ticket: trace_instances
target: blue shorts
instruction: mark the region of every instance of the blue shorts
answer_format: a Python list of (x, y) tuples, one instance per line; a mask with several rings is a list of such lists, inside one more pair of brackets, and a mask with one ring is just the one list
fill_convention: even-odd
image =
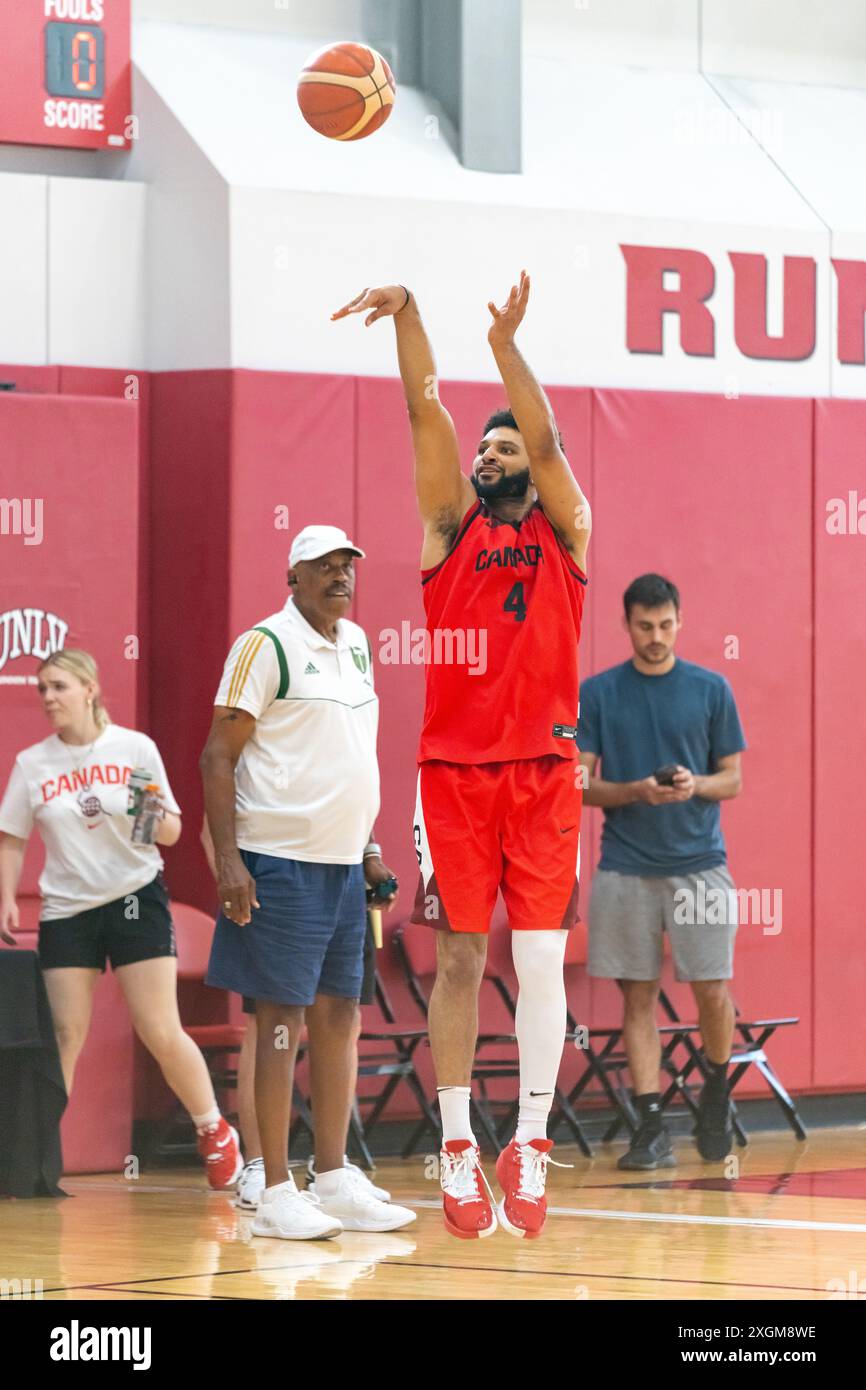
[(362, 864), (342, 865), (311, 863), (242, 850), (240, 855), (256, 885), (259, 908), (252, 908), (251, 922), (242, 927), (220, 913), (217, 919), (206, 983), (263, 1001), (298, 1006), (313, 1005), (317, 994), (358, 999), (362, 987), (366, 913), (365, 883)]

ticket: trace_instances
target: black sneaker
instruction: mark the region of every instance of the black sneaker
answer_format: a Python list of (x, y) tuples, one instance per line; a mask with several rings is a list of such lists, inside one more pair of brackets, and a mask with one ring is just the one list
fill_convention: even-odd
[(671, 1147), (669, 1134), (665, 1128), (645, 1123), (641, 1125), (631, 1141), (629, 1149), (618, 1160), (617, 1167), (622, 1170), (644, 1170), (675, 1166), (676, 1159)]
[(694, 1132), (698, 1150), (702, 1158), (707, 1161), (721, 1161), (729, 1155), (733, 1147), (734, 1136), (732, 1108), (727, 1088), (712, 1090), (705, 1084), (700, 1096), (697, 1122)]

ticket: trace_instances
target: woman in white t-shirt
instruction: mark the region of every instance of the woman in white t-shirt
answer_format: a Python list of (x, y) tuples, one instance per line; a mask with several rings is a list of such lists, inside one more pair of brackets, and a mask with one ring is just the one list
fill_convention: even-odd
[[(89, 1030), (94, 985), (110, 960), (126, 1000), (136, 1033), (157, 1061), (168, 1084), (191, 1113), (211, 1186), (222, 1188), (234, 1183), (242, 1166), (236, 1133), (220, 1114), (205, 1061), (198, 1047), (182, 1029), (177, 1006), (174, 930), (157, 845), (174, 845), (181, 834), (180, 810), (173, 796), (157, 746), (144, 734), (112, 724), (101, 699), (96, 663), (88, 653), (70, 648), (54, 653), (38, 668), (38, 691), (53, 734), (18, 754), (0, 808), (0, 937), (13, 946), (20, 919), (16, 899), (27, 841), (34, 826), (44, 842), (47, 859), (38, 884), (43, 901), (38, 950), (54, 1021), (67, 1092), (71, 1090), (75, 1066)], [(128, 813), (128, 780), (133, 767), (146, 768), (160, 791), (160, 816), (153, 845), (131, 841), (133, 820)]]

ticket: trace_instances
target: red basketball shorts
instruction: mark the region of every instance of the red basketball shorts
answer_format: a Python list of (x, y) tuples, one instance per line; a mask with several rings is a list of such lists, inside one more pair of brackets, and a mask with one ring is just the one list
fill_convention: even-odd
[(419, 768), (414, 834), (421, 875), (412, 920), (455, 932), (487, 933), (498, 892), (502, 892), (512, 930), (545, 930), (572, 927), (578, 919), (579, 842), (582, 795), (579, 763), (553, 755), (538, 758), (473, 765), (427, 760)]

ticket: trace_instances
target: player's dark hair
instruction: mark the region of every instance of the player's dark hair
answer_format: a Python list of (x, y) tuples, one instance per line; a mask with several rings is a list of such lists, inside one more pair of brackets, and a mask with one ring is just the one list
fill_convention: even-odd
[[(519, 432), (519, 427), (511, 410), (505, 409), (496, 412), (490, 416), (483, 428), (482, 438), (486, 436), (490, 430), (497, 428), (509, 428)], [(557, 435), (560, 448), (564, 448), (562, 434), (557, 429)]]
[(669, 603), (673, 604), (678, 615), (680, 608), (680, 595), (676, 586), (666, 578), (654, 573), (647, 573), (633, 580), (624, 593), (623, 598), (626, 619), (628, 620), (633, 606), (638, 605), (650, 609), (661, 607)]

